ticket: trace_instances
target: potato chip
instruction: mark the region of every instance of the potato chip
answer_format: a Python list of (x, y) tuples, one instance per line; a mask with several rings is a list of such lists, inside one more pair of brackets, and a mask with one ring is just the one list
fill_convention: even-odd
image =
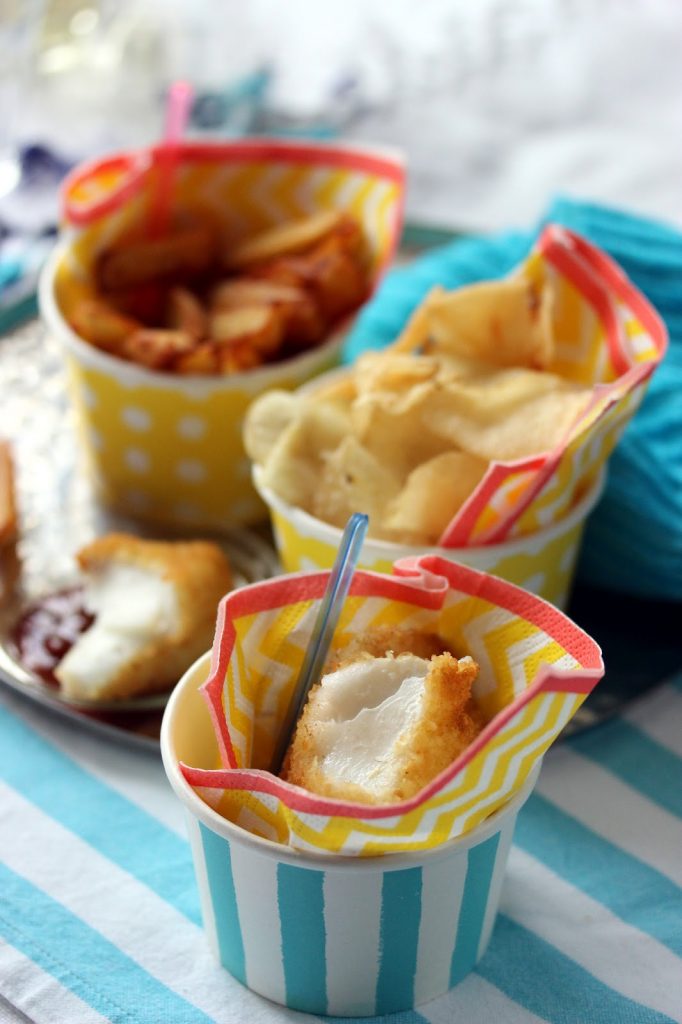
[(322, 473), (316, 482), (312, 504), (312, 510), (314, 515), (338, 527), (344, 527), (351, 513), (358, 512), (366, 513), (370, 518), (370, 524), (381, 523), (386, 505), (396, 496), (400, 488), (400, 480), (387, 469), (383, 462), (361, 445), (353, 435), (346, 434), (340, 444), (325, 459)]
[(388, 351), (364, 355), (357, 363), (357, 399), (352, 403), (351, 418), (354, 432), (362, 444), (403, 480), (420, 464), (452, 448), (451, 442), (428, 430), (424, 422), (424, 411), (438, 386), (438, 363), (434, 359), (404, 354), (396, 354)]
[(250, 459), (259, 464), (263, 464), (269, 456), (278, 439), (292, 422), (300, 417), (302, 404), (299, 399), (290, 392), (274, 389), (264, 394), (257, 402), (251, 405), (245, 417), (243, 438), (245, 450)]
[(305, 401), (315, 404), (333, 403), (342, 406), (349, 407), (357, 395), (357, 383), (355, 374), (351, 371), (343, 374), (334, 374), (333, 380), (318, 382), (306, 393)]
[(359, 396), (372, 395), (382, 392), (390, 393), (395, 398), (405, 398), (411, 388), (434, 379), (438, 373), (439, 363), (436, 359), (407, 353), (397, 352), (392, 348), (379, 352), (370, 352), (360, 356), (356, 364), (357, 391)]
[(395, 345), (397, 351), (413, 351), (428, 355), (447, 353), (463, 355), (504, 367), (514, 366), (544, 369), (552, 362), (554, 351), (551, 319), (552, 297), (548, 285), (541, 289), (521, 274), (498, 281), (483, 282), (451, 292), (446, 292), (441, 288), (434, 289), (415, 313)]
[[(295, 418), (286, 426), (270, 449), (269, 456), (264, 464), (262, 482), (286, 500), (309, 511), (313, 511), (315, 498), (323, 471), (325, 454), (338, 448), (348, 431), (348, 422), (345, 416), (333, 407), (307, 405), (301, 408)], [(283, 404), (277, 412), (286, 415)], [(255, 443), (262, 443), (262, 437)]]
[[(291, 439), (252, 445), (253, 457), (269, 470), (268, 446), (278, 450), (277, 482), (269, 475), (272, 488), (288, 500), (296, 492), (301, 506), (332, 525), (342, 527), (352, 512), (363, 511), (370, 516), (369, 535), (409, 545), (436, 544), (456, 515), (478, 487), (492, 462), (512, 462), (552, 450), (563, 441), (592, 398), (592, 388), (566, 380), (544, 369), (554, 352), (551, 328), (552, 294), (548, 287), (536, 288), (521, 274), (503, 281), (486, 283), (449, 294), (437, 288), (426, 299), (398, 341), (383, 351), (364, 353), (350, 371), (289, 400), (285, 415), (293, 416), (291, 402), (298, 403), (301, 418), (312, 405), (342, 414), (348, 427), (323, 456), (298, 441), (293, 460)], [(274, 438), (280, 428), (276, 408), (256, 403), (251, 412), (265, 438)], [(279, 271), (294, 274), (313, 253), (278, 261)], [(333, 250), (337, 235), (323, 244)]]
[(452, 448), (451, 441), (426, 428), (424, 421), (424, 412), (433, 393), (433, 386), (426, 383), (413, 388), (399, 400), (392, 402), (389, 394), (382, 393), (375, 396), (365, 395), (360, 397), (352, 404), (351, 417), (354, 433), (360, 442), (402, 480), (421, 463)]
[(424, 400), (422, 408), (422, 422), (424, 429), (457, 447), (488, 460), (508, 461), (551, 450), (560, 442), (591, 399), (591, 389), (567, 382), (553, 375), (524, 370), (502, 370), (476, 382), (450, 381)]
[(424, 462), (410, 473), (404, 486), (398, 495), (388, 506), (375, 534), (385, 539), (407, 544), (436, 543), (452, 519), (483, 478), (488, 467), (487, 461), (460, 451), (447, 451)]

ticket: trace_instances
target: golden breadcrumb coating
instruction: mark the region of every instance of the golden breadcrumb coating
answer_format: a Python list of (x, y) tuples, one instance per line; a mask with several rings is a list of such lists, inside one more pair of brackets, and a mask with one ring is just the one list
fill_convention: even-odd
[(331, 652), (325, 668), (327, 672), (333, 671), (340, 666), (342, 662), (350, 662), (365, 654), (378, 658), (390, 653), (394, 655), (409, 653), (421, 658), (428, 659), (445, 651), (447, 645), (436, 633), (424, 631), (416, 628), (386, 625), (372, 628), (363, 633), (354, 635), (347, 644)]
[(162, 636), (151, 635), (145, 644), (108, 678), (105, 686), (94, 695), (90, 692), (82, 695), (96, 699), (115, 699), (137, 694), (166, 690), (176, 683), (193, 661), (211, 647), (215, 629), (217, 606), (220, 600), (233, 586), (231, 570), (226, 556), (216, 544), (203, 541), (155, 541), (120, 533), (112, 533), (96, 539), (76, 553), (77, 562), (86, 573), (94, 573), (112, 563), (131, 566), (158, 574), (159, 578), (173, 585), (178, 605), (178, 627)]
[[(483, 715), (471, 695), (471, 688), (478, 671), (476, 663), (470, 658), (456, 659), (449, 651), (431, 656), (424, 684), (424, 697), (421, 712), (415, 725), (405, 730), (394, 747), (394, 757), (400, 762), (390, 791), (381, 793), (380, 799), (371, 790), (326, 773), (316, 738), (316, 726), (320, 721), (316, 716), (316, 699), (321, 687), (318, 683), (311, 691), (285, 760), (282, 777), (288, 781), (319, 795), (368, 804), (393, 803), (407, 799), (420, 791), (463, 752), (479, 734), (485, 725)], [(360, 660), (372, 660), (372, 654), (364, 653), (347, 661), (339, 661), (334, 666), (334, 671)], [(431, 639), (427, 643), (433, 643), (435, 634), (425, 634)]]

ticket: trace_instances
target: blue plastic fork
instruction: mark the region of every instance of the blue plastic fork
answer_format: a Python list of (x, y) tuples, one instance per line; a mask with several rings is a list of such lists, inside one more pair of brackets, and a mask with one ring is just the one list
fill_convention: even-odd
[(355, 513), (349, 519), (342, 536), (339, 548), (317, 615), (309, 643), (288, 708), (284, 724), (280, 733), (270, 769), (273, 774), (279, 774), (287, 750), (311, 687), (320, 677), (353, 576), (362, 545), (367, 531), (369, 519), (365, 514)]

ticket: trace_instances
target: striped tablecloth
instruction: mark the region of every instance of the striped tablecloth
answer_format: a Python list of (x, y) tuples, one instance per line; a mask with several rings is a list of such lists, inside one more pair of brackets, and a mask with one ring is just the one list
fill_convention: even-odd
[[(203, 937), (191, 861), (179, 807), (166, 782), (159, 758), (112, 744), (3, 690), (0, 700), (0, 1023), (29, 1020), (45, 1024), (200, 1024), (267, 1024), (311, 1018), (279, 1008), (248, 991), (212, 962)], [(411, 1012), (380, 1019), (409, 1024), (466, 1022), (623, 1024), (682, 1021), (682, 676), (650, 692), (621, 717), (554, 747), (547, 757), (536, 789), (520, 816), (504, 888), (501, 912), (487, 953), (477, 971), (446, 996)]]

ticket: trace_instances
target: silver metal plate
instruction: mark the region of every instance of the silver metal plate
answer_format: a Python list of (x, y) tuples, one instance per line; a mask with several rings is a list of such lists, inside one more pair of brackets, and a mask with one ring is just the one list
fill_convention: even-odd
[[(110, 512), (96, 502), (80, 460), (73, 412), (67, 395), (64, 369), (58, 348), (38, 320), (0, 338), (0, 437), (12, 443), (19, 514), (19, 534), (16, 543), (0, 550), (0, 681), (33, 701), (122, 742), (158, 749), (158, 731), (167, 693), (114, 702), (94, 703), (66, 701), (61, 692), (21, 666), (11, 643), (11, 631), (23, 609), (40, 597), (78, 582), (73, 553), (96, 536), (116, 530), (159, 539), (193, 536), (189, 533), (170, 533)], [(257, 530), (242, 529), (211, 538), (224, 549), (231, 562), (237, 586), (271, 577), (280, 569), (267, 526)]]

